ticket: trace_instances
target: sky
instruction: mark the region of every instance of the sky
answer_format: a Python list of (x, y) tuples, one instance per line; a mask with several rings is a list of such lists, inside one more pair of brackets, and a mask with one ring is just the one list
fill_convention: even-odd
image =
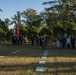
[(0, 19), (4, 20), (6, 18), (12, 19), (10, 18), (13, 17), (16, 13), (16, 11), (24, 11), (25, 10), (26, 12), (26, 9), (31, 8), (37, 10), (38, 13), (44, 10), (44, 7), (48, 7), (46, 5), (42, 5), (43, 2), (47, 2), (51, 0), (0, 0), (0, 9), (4, 10), (1, 12), (0, 13)]

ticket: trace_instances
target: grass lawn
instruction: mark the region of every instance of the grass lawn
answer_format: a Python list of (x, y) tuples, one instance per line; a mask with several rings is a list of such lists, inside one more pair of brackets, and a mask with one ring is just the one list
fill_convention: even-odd
[[(59, 49), (54, 46), (56, 45), (50, 44), (46, 47), (46, 51), (47, 49), (49, 53), (48, 52), (48, 56), (46, 59), (42, 59), (45, 60), (46, 62), (46, 63), (42, 65), (39, 65), (38, 63), (40, 59), (41, 61), (41, 58), (40, 58), (44, 52), (44, 50), (40, 50), (39, 48), (40, 47), (35, 45), (33, 46), (29, 44), (17, 45), (16, 46), (12, 45), (9, 43), (3, 43), (1, 44), (0, 45), (0, 56), (5, 56), (4, 58), (0, 58), (0, 75), (76, 75), (76, 49), (63, 49), (61, 48)], [(41, 66), (46, 67), (49, 69), (45, 72), (36, 72), (34, 71), (36, 67), (37, 66)], [(22, 50), (16, 54), (11, 54), (11, 52), (13, 52), (17, 50)]]

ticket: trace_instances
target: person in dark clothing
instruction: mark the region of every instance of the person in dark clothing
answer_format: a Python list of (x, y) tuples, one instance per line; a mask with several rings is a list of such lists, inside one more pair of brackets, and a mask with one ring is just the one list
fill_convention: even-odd
[(73, 50), (75, 47), (75, 37), (73, 35), (71, 38), (71, 43)]
[(15, 41), (14, 38), (16, 37), (12, 36), (12, 44), (15, 45)]
[(42, 37), (40, 35), (39, 40), (39, 44), (41, 50), (42, 48)]
[(40, 42), (39, 46), (42, 46), (42, 37), (39, 38)]
[(23, 41), (22, 35), (20, 35), (19, 38), (19, 44), (22, 45), (22, 41)]
[(39, 39), (38, 35), (37, 34), (36, 41), (37, 46), (38, 45)]
[(47, 35), (45, 38), (46, 44), (47, 46)]
[(32, 34), (31, 39), (32, 45), (34, 45), (34, 36)]
[(17, 43), (17, 38), (18, 37), (14, 36), (14, 40), (15, 46)]
[(44, 36), (42, 39), (42, 49), (45, 50), (46, 42), (46, 40)]
[(65, 48), (66, 41), (66, 37), (63, 37), (62, 40), (62, 44), (63, 46), (61, 47)]
[(47, 45), (47, 35), (44, 35), (44, 37), (46, 45)]
[(19, 36), (17, 36), (17, 43), (19, 46)]

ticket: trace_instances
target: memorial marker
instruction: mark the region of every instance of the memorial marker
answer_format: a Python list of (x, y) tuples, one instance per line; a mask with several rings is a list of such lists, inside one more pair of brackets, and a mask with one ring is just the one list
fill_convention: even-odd
[(12, 54), (16, 54), (16, 52), (12, 52)]
[(0, 58), (4, 58), (6, 56), (0, 56)]
[(39, 64), (45, 64), (45, 61), (39, 61)]
[(44, 72), (48, 69), (45, 67), (36, 67), (35, 71)]
[(16, 50), (16, 52), (20, 52), (20, 50)]

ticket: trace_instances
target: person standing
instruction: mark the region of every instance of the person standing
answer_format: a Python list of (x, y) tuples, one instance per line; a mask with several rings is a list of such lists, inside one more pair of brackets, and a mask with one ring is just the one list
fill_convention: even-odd
[(36, 43), (38, 46), (39, 39), (38, 34), (36, 37)]
[(44, 35), (45, 43), (47, 46), (47, 35)]
[(58, 48), (60, 48), (60, 36), (58, 34), (56, 42)]
[(62, 47), (65, 48), (66, 41), (66, 37), (63, 37), (62, 40)]
[(42, 37), (41, 35), (39, 39), (40, 42), (39, 47), (40, 45), (40, 49), (42, 49)]
[(45, 50), (46, 42), (45, 35), (42, 39), (42, 49)]
[(22, 35), (20, 35), (19, 38), (19, 44), (22, 45), (22, 41), (23, 41)]
[(75, 37), (73, 35), (71, 38), (71, 43), (73, 50), (75, 47)]
[(16, 46), (17, 43), (17, 36), (14, 36), (14, 42)]
[(15, 39), (13, 38), (15, 38), (13, 34), (12, 39), (12, 44), (15, 45)]
[(15, 36), (17, 37), (17, 45), (19, 45), (19, 36)]
[(32, 45), (34, 45), (34, 36), (32, 34), (31, 39)]
[(67, 44), (67, 47), (69, 50), (71, 42), (71, 37), (69, 35), (66, 40)]

